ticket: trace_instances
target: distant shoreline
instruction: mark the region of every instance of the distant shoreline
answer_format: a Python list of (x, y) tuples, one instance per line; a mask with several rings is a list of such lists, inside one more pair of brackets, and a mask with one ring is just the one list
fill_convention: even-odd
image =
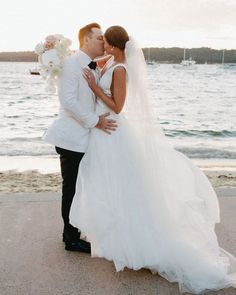
[[(160, 63), (165, 63), (176, 64), (180, 63), (183, 58), (183, 54), (184, 48), (175, 47), (171, 48), (161, 48), (154, 47), (150, 48), (143, 48), (143, 52), (146, 59)], [(186, 59), (191, 58), (195, 60), (197, 64), (206, 64), (204, 63), (213, 64), (218, 64), (222, 63), (222, 59), (223, 51), (209, 48), (205, 47), (197, 48), (186, 49)], [(0, 62), (38, 62), (38, 57), (36, 53), (32, 51), (23, 51), (19, 52), (0, 52)], [(236, 63), (236, 48), (231, 50), (224, 50), (224, 63)]]
[[(14, 63), (18, 62), (19, 63), (24, 63), (28, 62), (30, 63), (34, 62), (36, 63), (39, 61), (29, 60), (0, 60), (0, 63), (3, 63), (5, 62), (12, 63), (10, 62)], [(179, 62), (167, 61), (152, 61), (155, 62), (158, 64), (179, 64)], [(211, 65), (219, 65), (222, 63), (218, 62), (218, 63), (216, 62), (209, 63), (211, 62), (209, 62), (206, 64)], [(236, 62), (231, 62), (233, 63), (229, 62), (231, 63), (224, 63), (227, 64), (236, 64)], [(195, 64), (202, 64), (202, 65), (206, 63), (198, 63), (198, 62)]]

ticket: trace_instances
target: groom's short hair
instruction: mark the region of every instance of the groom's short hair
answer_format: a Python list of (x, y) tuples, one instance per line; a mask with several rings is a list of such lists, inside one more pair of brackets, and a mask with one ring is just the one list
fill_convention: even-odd
[(85, 37), (91, 35), (93, 27), (94, 28), (102, 29), (101, 28), (101, 26), (97, 23), (91, 23), (81, 28), (78, 33), (78, 37), (80, 45), (81, 46), (83, 46), (84, 38)]

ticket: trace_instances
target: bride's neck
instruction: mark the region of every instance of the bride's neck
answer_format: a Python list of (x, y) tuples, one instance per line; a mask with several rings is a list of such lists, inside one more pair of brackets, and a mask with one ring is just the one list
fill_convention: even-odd
[(114, 55), (114, 62), (119, 63), (124, 63), (125, 61), (125, 56), (124, 51), (120, 51), (115, 54)]

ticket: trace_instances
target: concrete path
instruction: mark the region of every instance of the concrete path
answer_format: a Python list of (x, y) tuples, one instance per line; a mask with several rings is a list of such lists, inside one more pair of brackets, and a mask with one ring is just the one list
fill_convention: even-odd
[[(172, 284), (157, 275), (153, 275), (147, 270), (133, 271), (128, 269), (116, 274), (113, 264), (103, 259), (93, 258), (86, 254), (65, 251), (61, 239), (62, 222), (60, 215), (60, 195), (55, 193), (38, 194), (0, 194), (0, 295), (100, 295), (179, 295), (177, 284)], [(222, 221), (217, 227), (217, 232), (219, 239), (220, 245), (236, 256), (236, 189), (223, 189), (218, 191), (220, 201)], [(206, 294), (236, 295), (236, 289), (229, 289)]]

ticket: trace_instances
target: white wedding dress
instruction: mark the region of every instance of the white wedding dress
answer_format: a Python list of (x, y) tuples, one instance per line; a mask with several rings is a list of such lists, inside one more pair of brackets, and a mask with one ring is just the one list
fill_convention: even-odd
[[(109, 111), (118, 124), (117, 130), (109, 135), (96, 128), (92, 129), (88, 149), (80, 164), (77, 188), (70, 211), (70, 223), (81, 230), (83, 235), (91, 242), (92, 257), (103, 257), (114, 262), (117, 271), (122, 271), (126, 267), (136, 270), (146, 268), (158, 273), (171, 282), (178, 282), (180, 291), (198, 294), (208, 290), (215, 290), (232, 286), (236, 287), (236, 258), (219, 247), (214, 229), (215, 223), (219, 222), (219, 210), (217, 197), (206, 176), (185, 156), (171, 147), (166, 140), (161, 140), (155, 145), (156, 153), (155, 162), (142, 150), (142, 144), (137, 140), (131, 123), (122, 113), (118, 115), (111, 111), (99, 98), (95, 109), (99, 115)], [(117, 65), (108, 69), (101, 78), (99, 83), (107, 95), (111, 95), (110, 89), (113, 71)], [(155, 169), (149, 169), (155, 164)]]

